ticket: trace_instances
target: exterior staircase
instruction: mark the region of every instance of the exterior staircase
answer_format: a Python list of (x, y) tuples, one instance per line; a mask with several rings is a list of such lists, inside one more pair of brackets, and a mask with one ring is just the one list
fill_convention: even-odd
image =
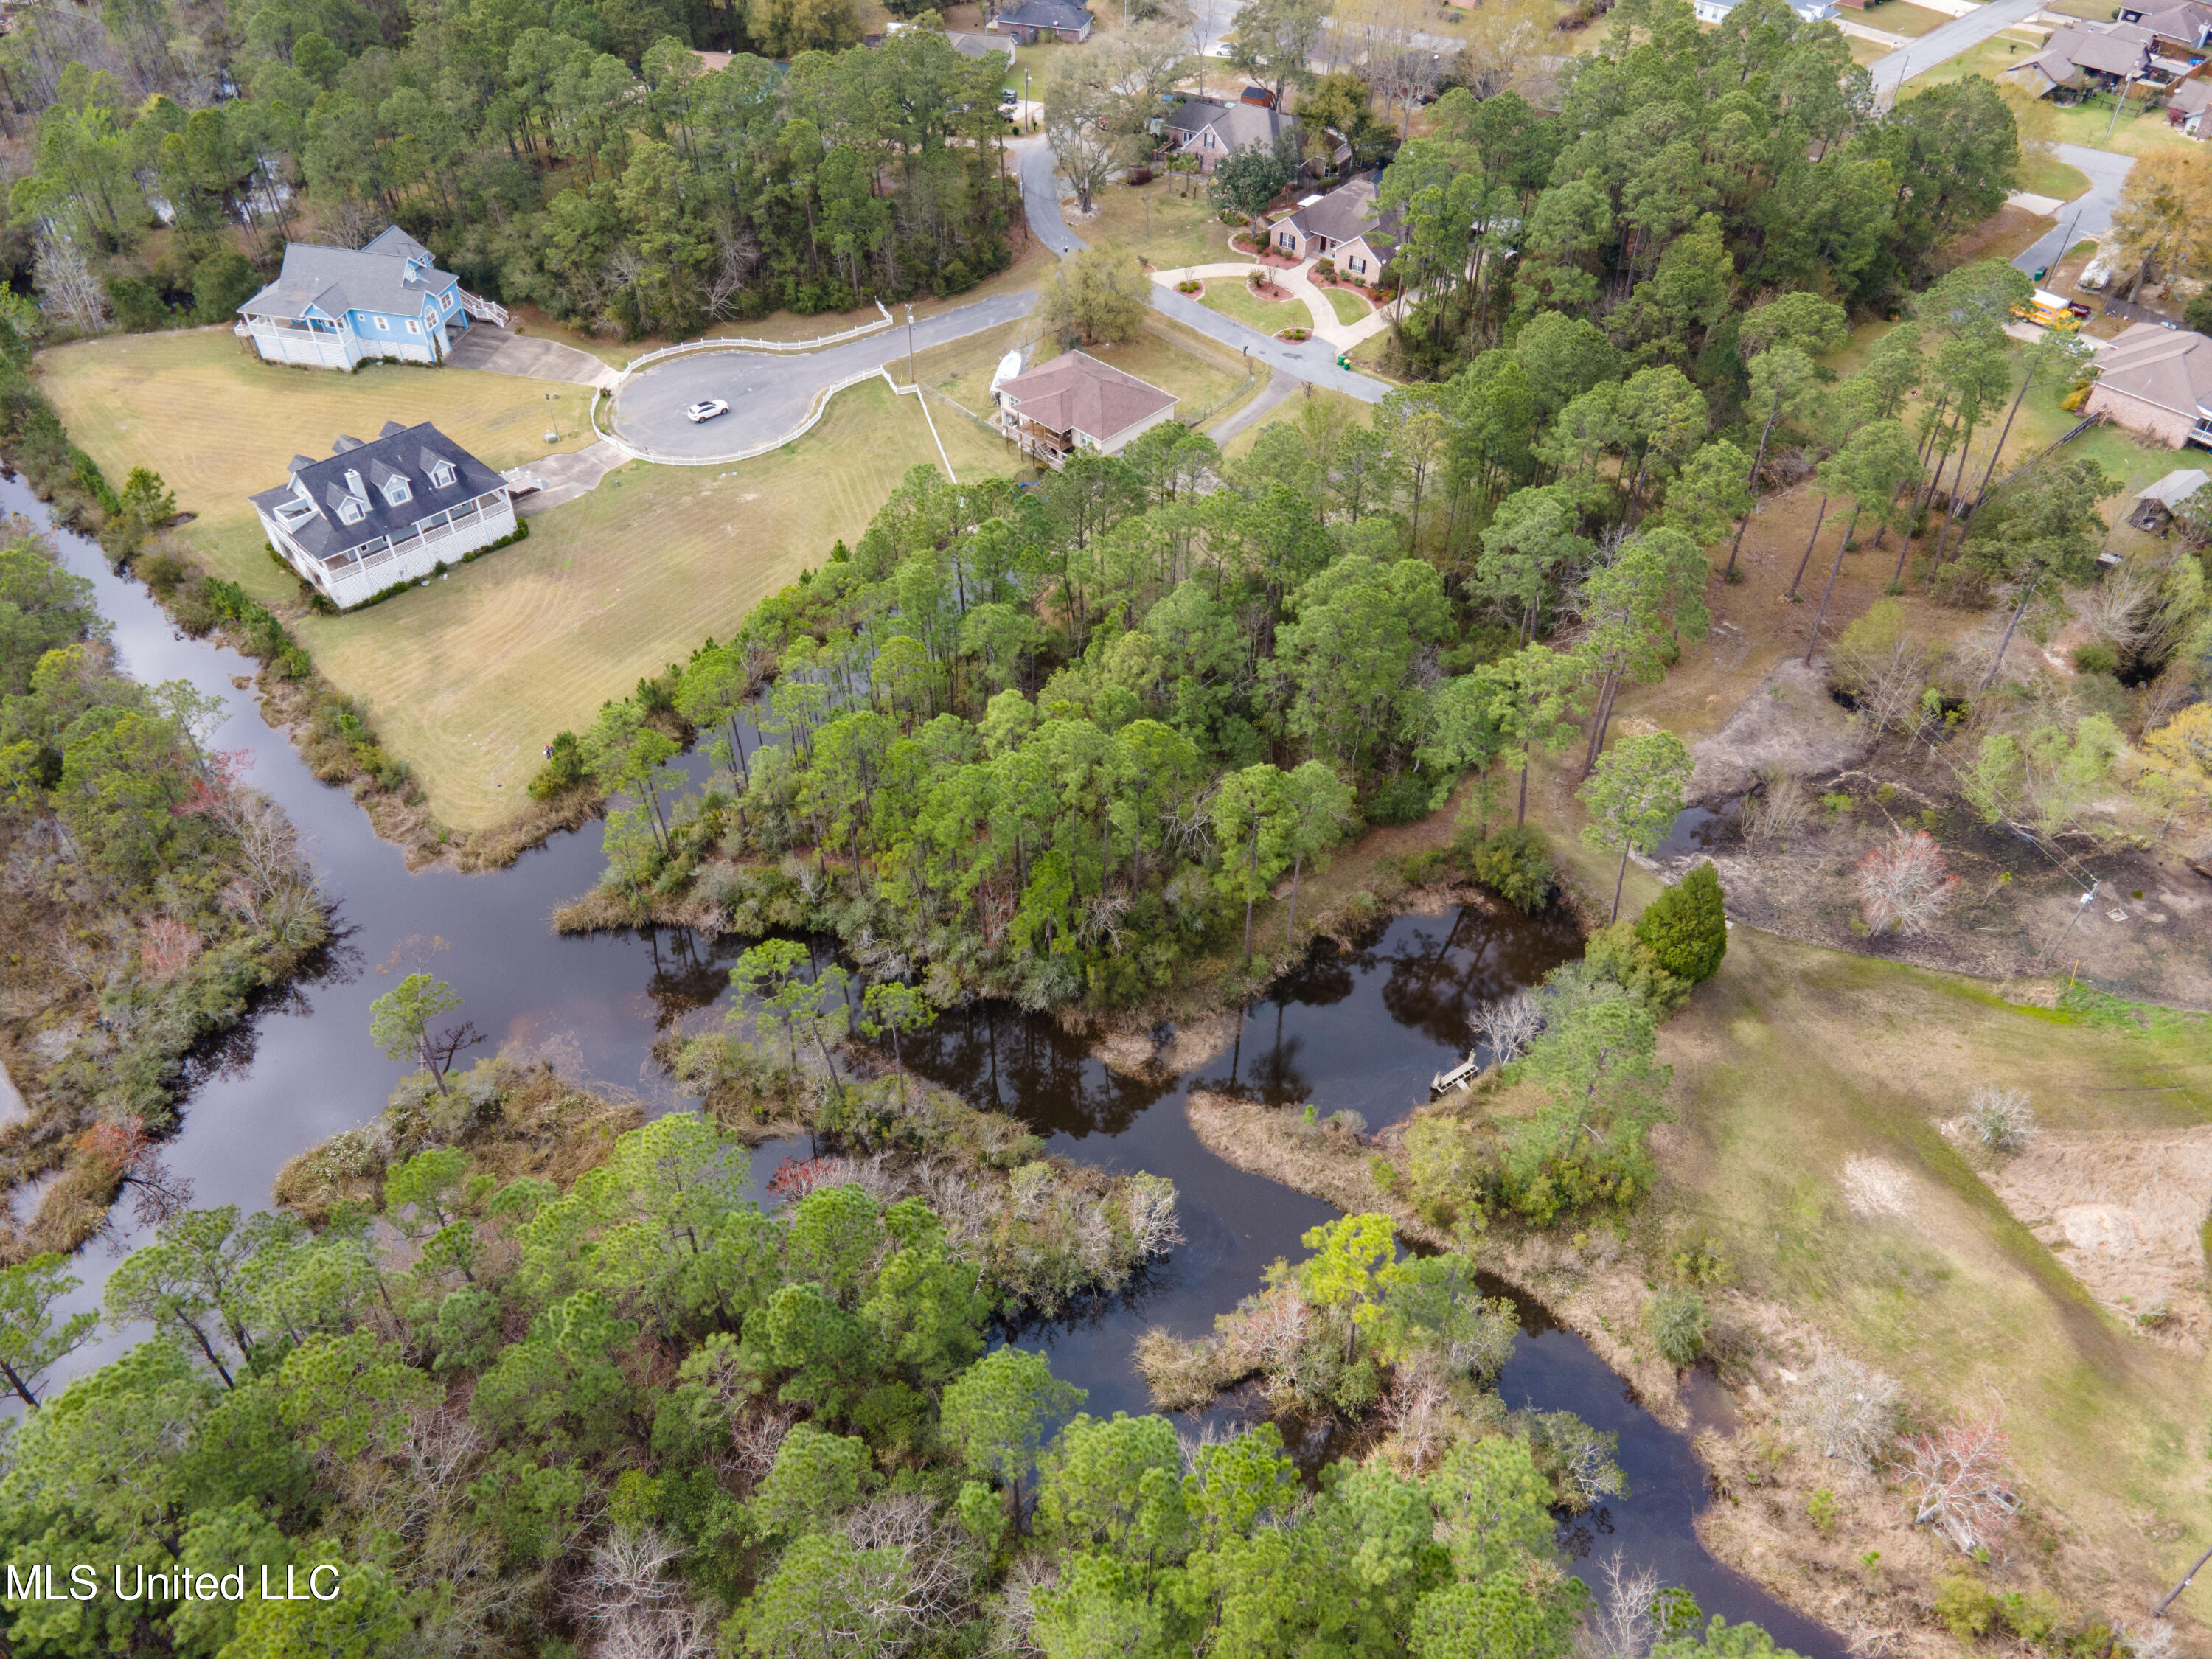
[(510, 313), (501, 305), (463, 289), (459, 291), (462, 307), (471, 318), (504, 328), (511, 325)]

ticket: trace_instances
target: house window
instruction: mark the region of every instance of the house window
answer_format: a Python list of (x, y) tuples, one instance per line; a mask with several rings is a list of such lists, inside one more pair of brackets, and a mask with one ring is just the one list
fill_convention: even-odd
[(1348, 262), (1351, 269), (1356, 272), (1364, 274), (1365, 268), (1364, 259), (1358, 256), (1353, 256)]
[(389, 331), (389, 321), (386, 317), (379, 316), (374, 319), (377, 330), (380, 331)]
[(434, 488), (443, 489), (450, 486), (454, 481), (453, 468), (448, 464), (441, 460), (433, 470), (432, 477)]
[(357, 523), (363, 514), (360, 502), (349, 497), (341, 503), (339, 510), (341, 520), (347, 524)]
[(404, 477), (395, 477), (387, 481), (383, 486), (383, 491), (390, 505), (396, 506), (406, 503), (411, 499), (411, 488)]
[(419, 321), (410, 318), (408, 321), (408, 329), (410, 334), (421, 334), (421, 325)]

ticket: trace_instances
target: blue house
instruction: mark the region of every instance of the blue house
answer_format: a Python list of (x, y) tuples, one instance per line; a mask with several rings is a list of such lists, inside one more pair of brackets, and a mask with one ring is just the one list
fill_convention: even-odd
[(288, 244), (280, 276), (240, 307), (239, 337), (251, 339), (264, 361), (351, 370), (364, 360), (378, 358), (432, 363), (443, 362), (456, 335), (470, 327), (471, 318), (504, 326), (509, 319), (506, 310), (462, 289), (454, 275), (436, 269), (428, 249), (394, 225), (358, 250), (306, 244)]

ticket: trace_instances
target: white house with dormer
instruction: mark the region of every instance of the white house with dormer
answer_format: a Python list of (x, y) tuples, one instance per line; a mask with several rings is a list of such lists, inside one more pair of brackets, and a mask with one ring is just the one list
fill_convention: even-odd
[(517, 522), (507, 480), (426, 422), (408, 428), (388, 421), (374, 442), (342, 434), (328, 459), (292, 458), (287, 483), (250, 497), (271, 545), (300, 574), (343, 610), (395, 586), (422, 576), (515, 532)]
[(438, 270), (428, 249), (394, 225), (359, 250), (289, 243), (279, 276), (240, 307), (239, 337), (251, 340), (263, 359), (276, 362), (351, 370), (364, 360), (385, 359), (432, 363), (443, 362), (456, 335), (470, 327), (471, 317), (505, 326), (509, 318), (505, 309), (463, 289), (453, 274)]

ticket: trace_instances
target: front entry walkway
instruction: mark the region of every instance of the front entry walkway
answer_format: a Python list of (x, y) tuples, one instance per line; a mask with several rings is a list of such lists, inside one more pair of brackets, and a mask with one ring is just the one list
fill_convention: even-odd
[(1250, 262), (1211, 264), (1153, 272), (1154, 283), (1172, 289), (1178, 282), (1192, 279), (1205, 281), (1231, 277), (1242, 282), (1257, 270), (1304, 304), (1310, 313), (1313, 336), (1343, 352), (1389, 328), (1389, 319), (1379, 308), (1350, 325), (1340, 321), (1327, 292), (1311, 278), (1317, 260), (1309, 260), (1291, 268), (1263, 267)]

